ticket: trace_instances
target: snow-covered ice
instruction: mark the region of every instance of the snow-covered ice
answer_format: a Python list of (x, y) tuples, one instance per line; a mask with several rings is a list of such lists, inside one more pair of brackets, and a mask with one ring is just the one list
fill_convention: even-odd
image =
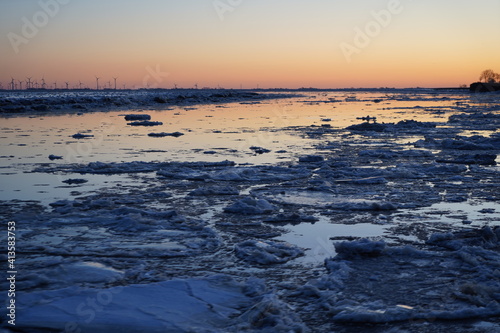
[[(226, 276), (215, 276), (204, 279), (178, 279), (150, 284), (119, 286), (102, 289), (81, 289), (73, 287), (58, 290), (19, 294), (19, 316), (17, 328), (28, 330), (33, 329), (40, 329), (70, 332), (108, 332), (112, 331), (129, 332), (211, 332), (248, 330), (255, 326), (272, 328), (273, 317), (280, 314), (280, 302), (276, 300), (268, 300), (270, 296), (257, 294), (251, 280), (248, 284), (239, 283)], [(299, 321), (288, 320), (277, 327), (277, 331), (301, 331), (303, 326)]]

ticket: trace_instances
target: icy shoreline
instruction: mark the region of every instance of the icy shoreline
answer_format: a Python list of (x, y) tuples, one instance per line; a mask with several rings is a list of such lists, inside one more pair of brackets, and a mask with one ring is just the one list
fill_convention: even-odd
[(257, 102), (268, 99), (295, 97), (298, 94), (270, 93), (258, 93), (253, 91), (227, 90), (203, 90), (179, 89), (174, 90), (112, 91), (86, 91), (82, 90), (72, 91), (59, 91), (55, 92), (47, 91), (37, 91), (27, 92), (21, 91), (0, 93), (0, 115), (9, 116), (31, 114), (44, 114), (90, 112), (129, 109), (163, 109), (175, 106), (188, 106), (202, 104), (242, 102)]
[[(15, 220), (19, 228), (19, 263), (29, 273), (18, 277), (20, 311), (19, 327), (39, 329), (63, 329), (67, 323), (92, 331), (103, 331), (119, 324), (127, 325), (129, 331), (172, 329), (182, 331), (315, 332), (488, 332), (500, 329), (500, 215), (500, 170), (498, 166), (500, 114), (500, 100), (464, 106), (458, 103), (446, 121), (388, 121), (376, 127), (357, 124), (344, 128), (329, 126), (285, 126), (275, 129), (300, 137), (319, 137), (319, 143), (291, 161), (270, 165), (239, 164), (222, 157), (216, 162), (164, 162), (160, 161), (53, 163), (38, 165), (33, 171), (72, 180), (75, 191), (91, 175), (123, 175), (135, 181), (52, 202), (48, 208), (35, 202), (2, 202), (3, 220)], [(377, 227), (381, 234), (371, 237), (331, 233), (329, 227), (369, 226)], [(314, 242), (305, 246), (294, 243), (294, 231), (300, 227), (316, 231)], [(92, 317), (87, 301), (89, 297), (99, 301)], [(143, 301), (132, 304), (123, 300), (133, 296)], [(424, 110), (432, 115), (440, 114), (442, 108)], [(321, 124), (331, 124), (325, 117)], [(199, 320), (210, 322), (206, 327)], [(307, 103), (318, 102), (312, 98)]]

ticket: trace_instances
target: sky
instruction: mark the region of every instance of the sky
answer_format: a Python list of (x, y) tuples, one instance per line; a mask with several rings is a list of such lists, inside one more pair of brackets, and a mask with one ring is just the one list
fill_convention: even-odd
[(72, 87), (79, 85), (95, 88), (99, 76), (99, 87), (114, 86), (114, 77), (118, 88), (162, 88), (183, 87), (263, 88), (438, 87), (456, 87), (477, 81), (484, 68), (500, 72), (500, 0), (176, 0), (0, 0), (0, 81), (5, 89), (12, 79), (24, 81), (29, 77), (40, 82), (43, 77), (47, 86)]

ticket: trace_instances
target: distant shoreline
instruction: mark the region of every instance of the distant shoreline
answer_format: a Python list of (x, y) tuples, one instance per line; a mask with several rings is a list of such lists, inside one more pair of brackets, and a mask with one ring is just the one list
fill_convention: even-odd
[(68, 90), (64, 89), (54, 90), (49, 89), (11, 90), (0, 90), (0, 115), (5, 116), (32, 114), (49, 114), (95, 112), (116, 110), (147, 109), (166, 109), (178, 106), (189, 106), (203, 104), (224, 104), (233, 102), (248, 103), (258, 103), (263, 100), (287, 98), (304, 96), (300, 93), (317, 92), (338, 92), (347, 94), (360, 92), (386, 94), (455, 94), (459, 93), (470, 94), (469, 88), (436, 88), (354, 88), (332, 89), (307, 88), (293, 89), (280, 88), (268, 89), (141, 89), (137, 90), (105, 89), (101, 90), (83, 89)]
[(225, 92), (229, 91), (248, 92), (272, 92), (276, 91), (287, 92), (322, 91), (373, 91), (410, 91), (414, 90), (425, 91), (439, 90), (437, 91), (447, 90), (466, 91), (470, 90), (470, 87), (422, 87), (398, 88), (392, 87), (364, 88), (356, 88), (352, 87), (348, 88), (317, 88), (310, 87), (306, 88), (226, 88), (209, 88), (211, 89), (203, 88), (198, 89), (188, 88), (166, 88), (144, 89), (90, 89), (26, 89), (20, 90), (0, 89), (0, 93), (76, 93), (80, 92), (87, 93), (96, 93), (94, 92), (109, 93), (138, 92), (146, 92), (151, 93), (155, 92), (159, 93), (164, 92), (209, 92)]
[(470, 91), (475, 93), (479, 93), (494, 92), (500, 91), (500, 83), (488, 83), (480, 82), (476, 82), (470, 85)]

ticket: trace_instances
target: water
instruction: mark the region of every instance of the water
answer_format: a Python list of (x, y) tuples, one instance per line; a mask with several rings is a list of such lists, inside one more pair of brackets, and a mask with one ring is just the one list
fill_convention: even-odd
[(319, 221), (313, 224), (305, 223), (285, 227), (288, 232), (276, 239), (285, 241), (306, 249), (305, 255), (295, 260), (295, 262), (308, 265), (319, 265), (323, 264), (325, 258), (334, 257), (336, 254), (334, 243), (331, 239), (334, 238), (338, 239), (344, 237), (348, 238), (354, 236), (362, 238), (381, 238), (386, 232), (387, 226), (368, 223), (344, 224), (332, 223), (331, 219), (321, 217)]
[[(368, 115), (378, 117), (379, 121), (393, 122), (405, 119), (413, 119), (423, 121), (444, 121), (456, 108), (456, 101), (467, 99), (467, 95), (460, 95), (444, 100), (433, 95), (407, 95), (367, 92), (314, 92), (298, 98), (264, 101), (258, 104), (234, 103), (215, 105), (200, 105), (192, 107), (176, 107), (165, 110), (138, 109), (89, 113), (6, 117), (0, 118), (0, 201), (10, 199), (50, 201), (67, 197), (74, 187), (83, 192), (95, 190), (107, 182), (128, 182), (127, 176), (85, 176), (90, 182), (84, 185), (68, 187), (60, 182), (65, 176), (30, 173), (40, 163), (70, 163), (146, 161), (217, 161), (228, 159), (238, 163), (271, 164), (295, 160), (298, 155), (310, 153), (310, 148), (323, 140), (314, 138), (303, 138), (288, 129), (294, 127), (329, 124), (336, 130), (359, 122), (356, 117)], [(130, 113), (146, 113), (152, 116), (152, 120), (163, 122), (163, 126), (151, 127), (138, 127), (128, 126), (122, 115)], [(151, 138), (147, 134), (153, 132), (177, 132), (185, 133), (182, 137)], [(252, 146), (262, 147), (272, 151), (268, 153), (257, 155), (251, 150)], [(95, 136), (88, 139), (75, 140), (71, 136), (77, 133), (82, 133)], [(62, 160), (49, 161), (49, 154), (63, 156)], [(426, 108), (432, 109), (439, 108), (441, 113), (426, 112)], [(25, 97), (31, 93), (23, 93), (14, 97)], [(84, 92), (90, 96), (96, 93)], [(379, 98), (382, 102), (374, 103)]]

